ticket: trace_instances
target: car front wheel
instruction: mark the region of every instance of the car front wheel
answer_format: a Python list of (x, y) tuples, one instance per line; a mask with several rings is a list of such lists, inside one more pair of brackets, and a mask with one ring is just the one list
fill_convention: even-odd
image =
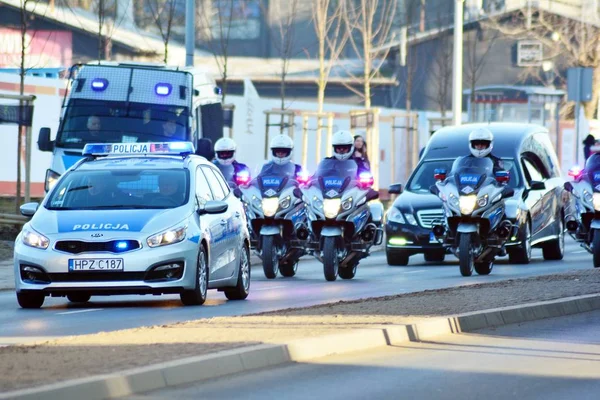
[(195, 284), (195, 288), (191, 290), (184, 290), (180, 295), (181, 302), (185, 305), (188, 306), (202, 305), (206, 301), (208, 284), (208, 266), (204, 248), (200, 245), (196, 267)]
[(25, 309), (39, 309), (43, 305), (45, 298), (44, 294), (40, 293), (30, 292), (19, 292), (15, 295), (17, 295), (18, 304)]

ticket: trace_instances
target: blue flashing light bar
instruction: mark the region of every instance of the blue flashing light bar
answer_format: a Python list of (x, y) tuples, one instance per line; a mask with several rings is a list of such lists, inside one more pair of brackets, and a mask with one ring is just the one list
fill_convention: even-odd
[(195, 154), (195, 149), (193, 143), (189, 142), (167, 142), (153, 143), (120, 143), (106, 144), (96, 143), (86, 144), (83, 150), (82, 156), (96, 156), (119, 155), (138, 155), (151, 154), (174, 155), (180, 155)]
[(168, 83), (157, 83), (155, 86), (155, 93), (160, 96), (169, 96), (172, 90), (172, 85)]
[(91, 83), (91, 87), (93, 91), (104, 91), (108, 86), (108, 80), (103, 78), (94, 78)]

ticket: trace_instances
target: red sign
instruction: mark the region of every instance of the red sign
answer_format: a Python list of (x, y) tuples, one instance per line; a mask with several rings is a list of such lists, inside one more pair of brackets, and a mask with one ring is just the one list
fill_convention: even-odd
[[(68, 66), (72, 65), (72, 32), (63, 31), (36, 30), (27, 32), (25, 38), (25, 68), (52, 68)], [(22, 39), (20, 30), (4, 28), (0, 28), (0, 67), (9, 68), (20, 68), (21, 56)]]

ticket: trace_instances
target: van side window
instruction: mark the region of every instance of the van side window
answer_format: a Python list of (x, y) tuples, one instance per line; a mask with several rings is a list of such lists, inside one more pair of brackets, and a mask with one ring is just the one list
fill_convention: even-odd
[(545, 180), (543, 176), (540, 172), (528, 159), (524, 158), (523, 157), (522, 162), (523, 167), (528, 183), (532, 181), (543, 181)]
[(194, 114), (194, 118), (196, 122), (196, 139), (201, 138), (203, 137), (202, 126), (202, 122), (201, 117), (202, 119), (201, 107), (199, 106), (195, 109)]

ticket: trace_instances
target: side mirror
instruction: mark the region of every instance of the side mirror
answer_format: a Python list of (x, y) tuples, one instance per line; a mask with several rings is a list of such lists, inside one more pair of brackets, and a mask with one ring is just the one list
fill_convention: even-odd
[(502, 198), (508, 198), (514, 196), (514, 189), (506, 187), (503, 191), (502, 194)]
[(27, 203), (20, 206), (20, 213), (24, 216), (28, 217), (32, 217), (35, 213), (39, 207), (39, 203), (35, 202), (29, 202), (31, 203)]
[(574, 189), (574, 188), (571, 182), (565, 182), (564, 185), (564, 189), (569, 192), (572, 193)]
[(531, 190), (545, 190), (546, 188), (545, 183), (540, 181), (531, 181), (530, 184)]
[(50, 128), (46, 127), (41, 127), (40, 130), (38, 138), (38, 149), (41, 151), (45, 152), (49, 152), (53, 151), (54, 147), (54, 142), (50, 140), (51, 136), (51, 132)]
[(218, 201), (212, 200), (206, 202), (203, 207), (198, 210), (199, 215), (208, 214), (220, 214), (226, 212), (228, 208), (228, 206), (227, 202), (223, 201)]
[(388, 193), (391, 194), (400, 194), (403, 192), (403, 188), (402, 184), (401, 184), (397, 183), (399, 184), (393, 184), (389, 186)]
[(431, 185), (429, 189), (430, 193), (437, 196), (439, 195), (439, 188), (435, 185)]
[(510, 180), (510, 174), (509, 172), (505, 170), (503, 170), (495, 172), (495, 176), (496, 180), (498, 183), (507, 184)]
[(446, 169), (435, 169), (434, 172), (434, 179), (440, 181), (444, 181), (446, 178), (447, 173)]
[(293, 193), (296, 198), (301, 199), (303, 198), (303, 194), (302, 191), (298, 188), (294, 188)]
[(238, 188), (237, 187), (233, 189), (233, 193), (236, 198), (241, 199), (243, 195), (242, 191)]

